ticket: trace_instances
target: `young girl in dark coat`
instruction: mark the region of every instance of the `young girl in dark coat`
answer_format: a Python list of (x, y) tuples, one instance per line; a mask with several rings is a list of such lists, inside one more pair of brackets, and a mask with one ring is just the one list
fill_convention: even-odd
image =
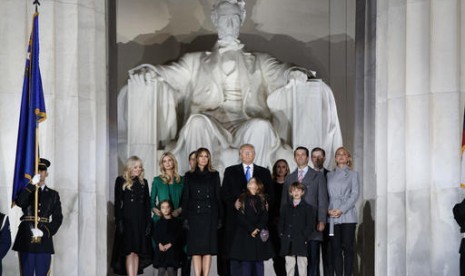
[(162, 200), (159, 205), (161, 217), (155, 225), (155, 227), (153, 239), (155, 243), (155, 254), (153, 266), (158, 269), (158, 276), (164, 276), (166, 271), (168, 276), (172, 276), (177, 275), (177, 270), (180, 266), (180, 258), (182, 250), (182, 224), (180, 220), (173, 217), (172, 213), (173, 211), (173, 205), (170, 200)]
[[(233, 242), (230, 254), (231, 258), (241, 262), (242, 272), (243, 276), (253, 275), (264, 276), (264, 261), (273, 257), (273, 249), (270, 240), (264, 241), (260, 236), (260, 232), (266, 232), (268, 217), (267, 205), (263, 191), (264, 187), (260, 180), (256, 178), (251, 178), (247, 185), (247, 191), (242, 194), (239, 198), (241, 205), (238, 211), (238, 227)], [(255, 269), (256, 273), (252, 273)]]

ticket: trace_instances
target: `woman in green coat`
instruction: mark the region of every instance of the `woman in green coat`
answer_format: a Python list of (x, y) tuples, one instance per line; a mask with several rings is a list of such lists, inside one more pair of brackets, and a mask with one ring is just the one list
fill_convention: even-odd
[(161, 157), (159, 162), (160, 170), (160, 175), (153, 178), (151, 193), (151, 207), (154, 214), (153, 219), (152, 217), (154, 223), (160, 219), (161, 213), (158, 206), (159, 202), (165, 200), (169, 200), (173, 203), (174, 209), (172, 216), (177, 217), (182, 213), (181, 203), (181, 199), (183, 188), (183, 177), (178, 174), (178, 164), (176, 159), (172, 153), (166, 152)]

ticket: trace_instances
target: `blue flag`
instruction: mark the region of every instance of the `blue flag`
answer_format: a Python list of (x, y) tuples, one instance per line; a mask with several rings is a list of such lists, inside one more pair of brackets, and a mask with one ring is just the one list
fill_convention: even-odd
[(23, 84), (22, 99), (21, 104), (17, 143), (15, 168), (12, 197), (12, 201), (14, 202), (22, 189), (29, 183), (36, 171), (39, 159), (38, 146), (38, 135), (39, 123), (46, 119), (46, 112), (39, 63), (39, 35), (38, 22), (39, 14), (36, 12), (33, 17), (33, 25), (29, 41), (28, 50), (28, 56), (26, 60), (26, 65)]

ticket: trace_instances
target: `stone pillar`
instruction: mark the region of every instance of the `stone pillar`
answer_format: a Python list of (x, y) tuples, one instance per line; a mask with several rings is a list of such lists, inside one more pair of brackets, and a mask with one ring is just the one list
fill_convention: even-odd
[[(47, 182), (49, 186), (60, 193), (64, 217), (63, 224), (54, 238), (56, 252), (52, 262), (52, 275), (105, 275), (107, 270), (107, 245), (106, 240), (107, 218), (108, 184), (107, 84), (106, 29), (105, 0), (41, 1), (39, 22), (40, 40), (40, 61), (47, 111), (47, 119), (40, 127), (40, 146), (41, 154), (52, 162)], [(34, 8), (31, 1), (7, 1), (2, 2), (0, 13), (0, 27), (2, 31), (3, 45), (0, 49), (1, 62), (0, 71), (0, 132), (2, 133), (0, 141), (0, 202), (1, 211), (10, 213), (13, 237), (15, 236), (21, 211), (16, 207), (10, 210), (12, 183), (14, 169), (15, 151), (26, 49), (29, 36)], [(16, 252), (10, 251), (3, 263), (5, 275), (17, 275), (19, 272)]]
[[(458, 250), (460, 238), (451, 210), (454, 204), (459, 201), (460, 153), (463, 109), (460, 77), (461, 67), (465, 60), (460, 50), (464, 45), (461, 41), (461, 20), (464, 14), (458, 0), (433, 1), (377, 0), (376, 39), (376, 101), (375, 105), (376, 121), (375, 133), (376, 213), (375, 217), (376, 229), (376, 262), (375, 275), (459, 275)], [(373, 154), (365, 151), (365, 156)]]

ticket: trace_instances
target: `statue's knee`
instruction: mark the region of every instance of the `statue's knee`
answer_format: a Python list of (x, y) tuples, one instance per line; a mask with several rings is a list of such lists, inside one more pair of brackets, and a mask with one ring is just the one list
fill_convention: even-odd
[(208, 124), (208, 120), (205, 116), (199, 115), (192, 115), (189, 120), (187, 124), (185, 125), (194, 126), (198, 126), (203, 128), (207, 126)]
[(252, 119), (249, 124), (249, 125), (252, 129), (261, 130), (259, 131), (268, 130), (274, 129), (270, 121), (263, 119)]

